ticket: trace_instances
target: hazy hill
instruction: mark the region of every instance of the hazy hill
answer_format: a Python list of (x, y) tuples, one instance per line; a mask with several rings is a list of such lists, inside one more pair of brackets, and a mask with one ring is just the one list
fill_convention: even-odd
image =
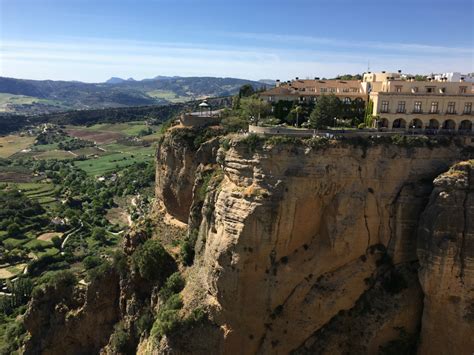
[(74, 81), (56, 81), (48, 80), (40, 81), (0, 77), (0, 112), (7, 112), (27, 114), (38, 114), (76, 109), (87, 109), (151, 105), (182, 102), (207, 97), (229, 96), (237, 93), (240, 87), (245, 84), (250, 84), (259, 89), (263, 84), (259, 82), (241, 79), (231, 78), (201, 77), (159, 77), (137, 81), (131, 78), (125, 79), (114, 77), (103, 83), (85, 83)]

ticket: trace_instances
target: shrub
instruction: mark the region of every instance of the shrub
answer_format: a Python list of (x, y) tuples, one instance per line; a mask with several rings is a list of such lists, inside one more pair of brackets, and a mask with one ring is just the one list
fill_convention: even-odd
[(168, 254), (159, 241), (150, 239), (138, 247), (132, 255), (131, 259), (132, 263), (132, 267), (135, 272), (138, 272), (141, 277), (150, 281), (156, 281), (163, 282), (166, 278), (169, 275), (177, 268), (172, 257)]
[(259, 145), (264, 141), (264, 138), (259, 136), (259, 135), (251, 133), (252, 134), (249, 134), (240, 141), (241, 143), (245, 144), (250, 152), (254, 152)]
[(128, 271), (127, 258), (125, 254), (121, 251), (116, 251), (112, 256), (112, 266), (119, 274), (122, 277), (126, 275)]
[(128, 348), (130, 340), (130, 336), (127, 331), (126, 331), (122, 322), (117, 323), (114, 328), (115, 329), (113, 334), (112, 334), (110, 342), (112, 347), (115, 351), (115, 352), (122, 353), (127, 353)]
[(71, 272), (67, 270), (62, 270), (58, 271), (52, 271), (48, 272), (44, 275), (38, 280), (38, 285), (33, 291), (33, 296), (38, 295), (38, 286), (44, 285), (48, 287), (52, 287), (56, 289), (64, 288), (68, 287), (73, 286), (77, 283), (77, 279), (75, 275)]
[(83, 263), (86, 270), (88, 270), (94, 268), (98, 266), (102, 263), (102, 261), (99, 257), (90, 255), (92, 256), (88, 256), (83, 259)]
[(179, 314), (179, 310), (162, 310), (159, 314), (153, 325), (151, 331), (151, 335), (155, 338), (159, 339), (165, 335), (170, 333), (178, 327), (180, 320)]
[(159, 293), (161, 297), (165, 300), (168, 300), (173, 294), (177, 294), (178, 293), (183, 289), (185, 285), (185, 281), (184, 280), (179, 272), (175, 272), (169, 277), (168, 278), (163, 286), (160, 290)]
[(286, 136), (272, 136), (266, 140), (266, 143), (270, 145), (290, 144), (295, 145), (300, 145), (302, 142), (301, 138)]
[(146, 309), (137, 321), (135, 326), (138, 334), (148, 333), (152, 327), (154, 322), (153, 316), (150, 310)]
[(189, 233), (189, 234), (184, 241), (182, 241), (180, 248), (180, 255), (184, 264), (188, 266), (193, 264), (195, 253), (195, 245), (197, 240), (198, 234), (198, 230), (194, 229)]
[(88, 271), (87, 275), (89, 280), (92, 281), (103, 278), (104, 275), (108, 273), (112, 270), (112, 266), (110, 262), (106, 261), (104, 262), (103, 262), (97, 266), (90, 269), (88, 269)]

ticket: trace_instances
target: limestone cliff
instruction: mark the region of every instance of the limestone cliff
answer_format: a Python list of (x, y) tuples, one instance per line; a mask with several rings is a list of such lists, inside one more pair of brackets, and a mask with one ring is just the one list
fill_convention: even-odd
[(421, 218), (419, 229), (418, 253), (421, 267), (419, 273), (420, 281), (425, 295), (421, 336), (420, 354), (472, 354), (474, 350), (474, 192), (474, 160), (457, 164), (451, 169), (434, 180), (434, 189), (431, 195), (429, 203)]
[[(158, 219), (157, 223), (132, 230), (124, 239), (124, 273), (114, 266), (104, 278), (94, 281), (85, 289), (78, 287), (54, 288), (34, 298), (25, 317), (25, 325), (31, 337), (25, 347), (26, 353), (35, 353), (242, 354), (426, 354), (470, 354), (474, 348), (474, 303), (473, 162), (458, 162), (472, 157), (472, 149), (448, 140), (438, 142), (424, 138), (348, 140), (309, 139), (304, 141), (282, 138), (261, 139), (256, 136), (216, 138), (216, 132), (173, 128), (160, 143), (157, 151), (156, 182), (157, 209), (150, 219)], [(176, 260), (172, 271), (179, 270), (187, 282), (178, 290), (180, 307), (167, 309), (161, 290), (163, 283), (145, 280), (129, 265), (136, 248), (150, 238), (159, 238)], [(189, 316), (199, 309), (205, 316), (196, 321)], [(179, 243), (193, 250), (179, 256)]]
[(192, 201), (192, 190), (194, 183), (197, 167), (202, 163), (206, 163), (212, 160), (212, 156), (215, 156), (218, 146), (218, 140), (212, 140), (206, 144), (202, 144), (205, 137), (209, 138), (220, 131), (209, 129), (204, 132), (191, 129), (172, 129), (164, 139), (159, 144), (157, 149), (156, 184), (156, 196), (164, 205), (167, 212), (180, 221), (187, 223)]
[(48, 286), (32, 299), (24, 320), (25, 327), (30, 335), (30, 339), (26, 344), (24, 354), (97, 354), (102, 347), (106, 345), (113, 330), (114, 325), (119, 319), (119, 293), (120, 293), (118, 276), (115, 272), (109, 271), (97, 278), (86, 288), (73, 287), (73, 285), (56, 284), (56, 287)]
[[(346, 329), (357, 323), (356, 310), (365, 299), (380, 300), (394, 304), (392, 308), (367, 318), (371, 330), (362, 337), (349, 339), (349, 333), (338, 338), (329, 336), (326, 344), (341, 345), (339, 351), (333, 346), (333, 353), (342, 353), (351, 344), (358, 347), (360, 353), (375, 353), (406, 336), (416, 338), (419, 327), (422, 297), (416, 278), (399, 270), (416, 267), (416, 234), (419, 217), (427, 203), (433, 179), (462, 157), (462, 147), (451, 145), (357, 144), (361, 142), (324, 142), (315, 140), (302, 144), (263, 144), (254, 139), (233, 140), (220, 150), (217, 159), (221, 164), (222, 182), (208, 193), (202, 209), (195, 259), (184, 294), (188, 302), (198, 300), (207, 307), (213, 321), (222, 327), (224, 336), (214, 353), (241, 354), (269, 353), (285, 354), (293, 350), (311, 349), (315, 336), (326, 327), (341, 332), (334, 324), (343, 324)], [(157, 195), (167, 207), (179, 201), (181, 206), (190, 206), (196, 198), (196, 186), (191, 177), (182, 184), (175, 184), (173, 195), (162, 192), (160, 165), (165, 165), (168, 155), (180, 153), (160, 150), (158, 154)], [(390, 283), (403, 284), (393, 293), (388, 289), (373, 291)], [(341, 312), (350, 310), (354, 313), (342, 319)], [(183, 209), (174, 217), (183, 220)]]

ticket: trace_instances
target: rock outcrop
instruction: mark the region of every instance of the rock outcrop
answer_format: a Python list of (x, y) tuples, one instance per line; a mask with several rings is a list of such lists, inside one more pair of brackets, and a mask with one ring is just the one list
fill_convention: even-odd
[[(124, 240), (125, 259), (154, 233), (175, 257), (181, 252), (179, 270), (186, 279), (186, 286), (179, 292), (185, 307), (173, 310), (165, 308), (159, 284), (143, 279), (125, 263), (125, 272), (110, 270), (106, 277), (92, 282), (86, 289), (78, 287), (53, 288), (34, 298), (25, 317), (25, 325), (31, 336), (25, 347), (25, 353), (63, 353), (214, 354), (374, 354), (382, 353), (471, 354), (474, 348), (474, 252), (473, 161), (463, 162), (473, 152), (461, 144), (439, 143), (423, 138), (389, 142), (383, 139), (330, 141), (325, 139), (312, 139), (304, 142), (283, 138), (262, 139), (254, 136), (217, 139), (213, 133), (173, 128), (158, 146), (156, 178), (157, 213), (150, 216), (162, 222), (129, 233)], [(202, 314), (198, 321), (188, 315)], [(187, 233), (181, 228), (187, 223)]]
[(457, 164), (447, 172), (434, 179), (434, 189), (431, 195), (429, 203), (421, 218), (419, 229), (418, 253), (420, 264), (419, 277), (425, 295), (422, 324), (420, 354), (472, 354), (474, 350), (474, 166), (473, 160)]
[[(168, 213), (181, 222), (187, 223), (192, 202), (192, 191), (197, 167), (201, 164), (212, 161), (216, 154), (219, 143), (218, 138), (201, 145), (203, 132), (191, 129), (172, 129), (159, 144), (157, 149), (156, 184), (156, 196), (164, 205)], [(213, 130), (209, 129), (209, 136), (213, 136)]]
[[(355, 339), (341, 336), (340, 349), (331, 353), (343, 353), (349, 344), (358, 345), (361, 353), (376, 353), (379, 349), (407, 338), (418, 338), (422, 296), (415, 276), (408, 277), (405, 286), (395, 294), (372, 291), (382, 284), (385, 276), (411, 265), (416, 269), (416, 237), (419, 218), (428, 200), (433, 179), (462, 157), (462, 147), (454, 145), (424, 146), (419, 147), (381, 144), (367, 145), (341, 142), (321, 144), (317, 141), (306, 145), (286, 144), (261, 145), (260, 141), (234, 140), (218, 153), (223, 177), (218, 187), (209, 192), (204, 202), (196, 249), (196, 256), (184, 294), (187, 300), (199, 299), (208, 309), (214, 322), (223, 328), (224, 339), (213, 352), (249, 354), (262, 353), (285, 354), (297, 349), (313, 349), (310, 340), (323, 329), (349, 329), (356, 334), (349, 324), (356, 324), (355, 310), (366, 299), (382, 299), (394, 305), (384, 310), (380, 309), (371, 317), (366, 336)], [(176, 184), (172, 196), (156, 190), (165, 205), (171, 205), (173, 199), (191, 201), (197, 197), (192, 192), (191, 176), (184, 185)], [(157, 176), (168, 155), (160, 151), (158, 158)], [(341, 318), (341, 312), (354, 310), (352, 315)], [(335, 346), (337, 341), (332, 338), (326, 342)], [(184, 213), (175, 217), (183, 220)], [(176, 156), (175, 161), (186, 160)]]
[(118, 275), (112, 270), (98, 277), (85, 289), (59, 284), (55, 287), (49, 286), (32, 299), (24, 319), (25, 328), (31, 336), (25, 347), (24, 354), (48, 354), (52, 355), (73, 354), (98, 354), (101, 348), (106, 345), (115, 324), (119, 319), (119, 296), (120, 292)]

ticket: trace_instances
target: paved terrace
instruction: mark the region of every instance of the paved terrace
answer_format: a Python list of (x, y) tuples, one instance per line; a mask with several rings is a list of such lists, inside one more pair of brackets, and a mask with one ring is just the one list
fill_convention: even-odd
[(457, 136), (463, 139), (464, 144), (474, 146), (474, 131), (451, 130), (443, 129), (439, 130), (407, 129), (395, 129), (391, 130), (381, 129), (366, 129), (346, 130), (342, 129), (326, 130), (304, 129), (296, 129), (281, 127), (264, 127), (249, 125), (248, 133), (270, 136), (278, 136), (309, 137), (329, 137), (331, 138), (335, 136), (354, 137), (386, 136), (403, 135), (408, 135), (412, 136), (421, 135), (432, 137), (444, 135), (445, 136)]

